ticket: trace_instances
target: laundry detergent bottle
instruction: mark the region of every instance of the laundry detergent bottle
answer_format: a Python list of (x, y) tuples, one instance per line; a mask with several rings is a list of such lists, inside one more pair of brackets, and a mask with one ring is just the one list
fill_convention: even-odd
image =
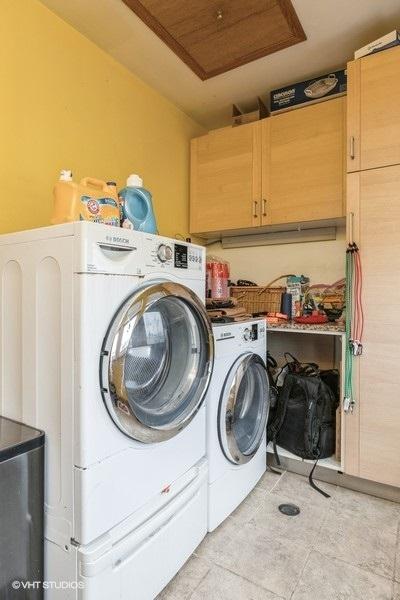
[(126, 228), (154, 234), (158, 233), (153, 209), (151, 193), (143, 187), (143, 181), (138, 175), (133, 174), (128, 177), (126, 187), (119, 192), (119, 197), (121, 216), (121, 226)]
[(78, 183), (73, 181), (72, 172), (68, 170), (64, 170), (60, 172), (60, 177), (54, 188), (54, 202), (52, 220), (52, 224), (56, 224), (75, 221), (86, 220), (97, 223), (115, 226), (119, 226), (120, 216), (116, 187), (94, 178), (90, 177), (85, 177)]

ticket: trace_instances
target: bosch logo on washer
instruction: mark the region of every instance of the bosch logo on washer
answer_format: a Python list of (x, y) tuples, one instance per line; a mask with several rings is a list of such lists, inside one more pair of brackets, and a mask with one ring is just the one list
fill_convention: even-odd
[(229, 331), (225, 332), (224, 332), (219, 336), (222, 338), (228, 338), (232, 337), (232, 333)]

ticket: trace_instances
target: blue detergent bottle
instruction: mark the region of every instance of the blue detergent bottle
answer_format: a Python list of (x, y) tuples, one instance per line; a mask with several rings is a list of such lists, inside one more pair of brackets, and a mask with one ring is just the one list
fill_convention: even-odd
[(150, 192), (143, 187), (143, 180), (136, 174), (131, 174), (127, 179), (127, 185), (119, 192), (119, 196), (121, 219), (121, 226), (125, 228), (154, 234), (158, 233), (152, 202), (152, 196)]

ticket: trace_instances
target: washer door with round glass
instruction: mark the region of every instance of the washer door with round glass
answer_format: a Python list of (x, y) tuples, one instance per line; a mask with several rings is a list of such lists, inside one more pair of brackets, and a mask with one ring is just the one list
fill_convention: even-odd
[(189, 424), (201, 406), (209, 384), (213, 363), (213, 338), (205, 308), (196, 294), (184, 286), (169, 282), (159, 282), (140, 289), (125, 301), (114, 317), (103, 344), (100, 367), (100, 383), (104, 401), (112, 418), (121, 431), (133, 439), (146, 443), (153, 443), (171, 438)]
[(255, 455), (264, 438), (269, 409), (269, 385), (265, 365), (262, 359), (256, 354), (248, 353), (240, 357), (233, 365), (226, 380), (220, 399), (218, 422), (220, 443), (226, 458), (233, 463), (238, 465), (246, 463)]

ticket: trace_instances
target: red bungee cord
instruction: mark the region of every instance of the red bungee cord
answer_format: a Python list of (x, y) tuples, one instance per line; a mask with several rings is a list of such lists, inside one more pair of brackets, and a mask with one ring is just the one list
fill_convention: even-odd
[(354, 244), (352, 251), (354, 270), (353, 292), (354, 296), (353, 310), (352, 339), (354, 346), (354, 354), (362, 354), (362, 340), (364, 325), (364, 316), (362, 302), (362, 269), (361, 260), (358, 247)]

